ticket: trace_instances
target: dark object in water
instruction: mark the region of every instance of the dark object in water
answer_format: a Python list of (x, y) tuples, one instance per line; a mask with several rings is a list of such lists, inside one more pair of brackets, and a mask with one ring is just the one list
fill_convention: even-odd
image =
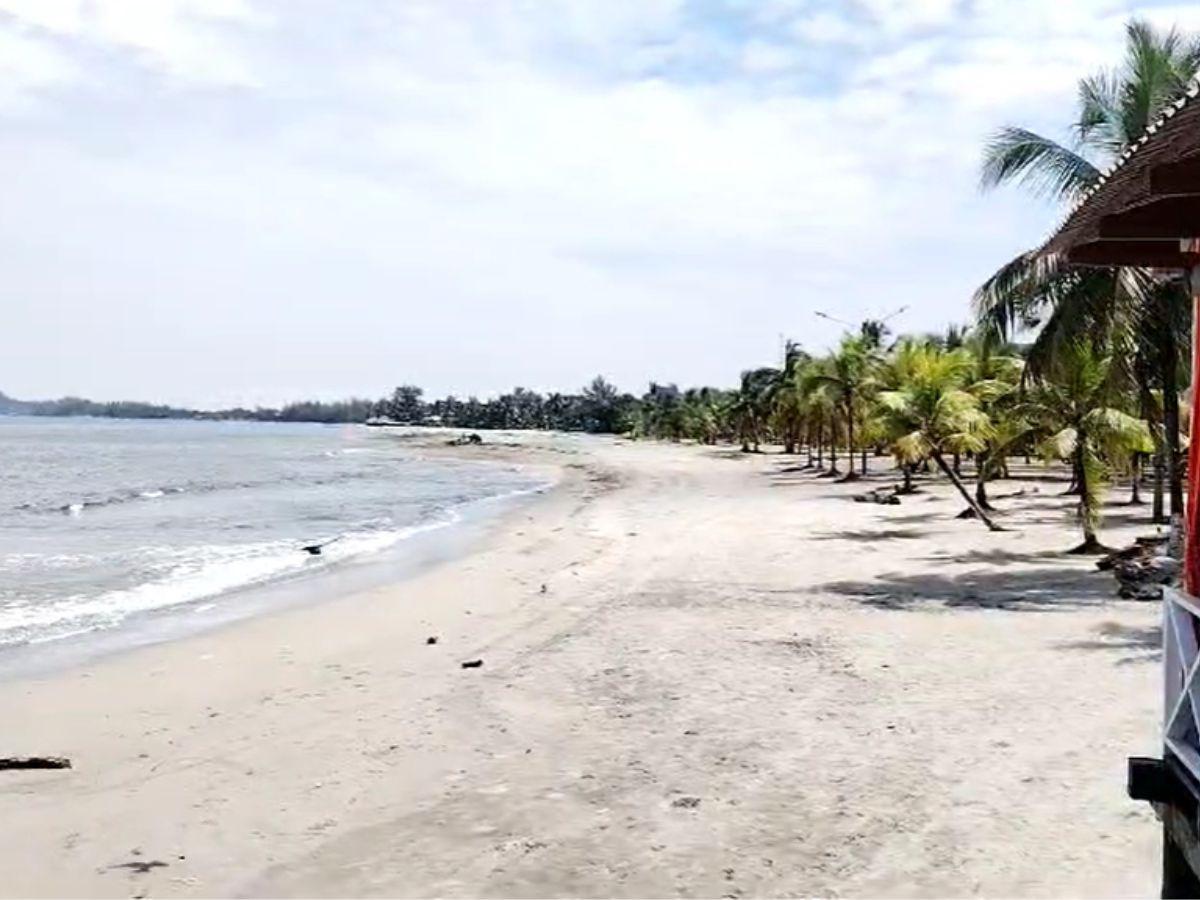
[(476, 659), (462, 662), (460, 666), (464, 669), (470, 669), (483, 667), (483, 659)]
[(483, 440), (479, 434), (475, 433), (470, 433), (451, 440), (446, 443), (450, 446), (458, 446), (479, 445), (483, 445)]
[(302, 551), (306, 552), (310, 555), (321, 555), (323, 548), (341, 539), (342, 535), (338, 535), (330, 540), (303, 546)]
[(0, 770), (63, 769), (73, 768), (70, 759), (63, 757), (11, 757), (9, 758), (0, 758)]
[(426, 640), (426, 645), (436, 645), (439, 640), (437, 636), (429, 636)]

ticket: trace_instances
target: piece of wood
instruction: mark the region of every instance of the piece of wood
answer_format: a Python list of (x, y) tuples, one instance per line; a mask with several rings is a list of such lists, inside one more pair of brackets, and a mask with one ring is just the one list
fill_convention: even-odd
[(0, 770), (71, 769), (72, 767), (70, 759), (63, 757), (9, 757), (0, 759)]

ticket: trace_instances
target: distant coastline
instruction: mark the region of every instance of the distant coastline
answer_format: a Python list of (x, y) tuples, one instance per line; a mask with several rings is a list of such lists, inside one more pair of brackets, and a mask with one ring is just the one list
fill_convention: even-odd
[(203, 410), (130, 400), (106, 402), (71, 396), (50, 400), (19, 400), (0, 391), (0, 416), (85, 417), (120, 419), (173, 419), (223, 421), (358, 423), (415, 426), (425, 425), (478, 430), (548, 430), (611, 433), (635, 430), (647, 398), (659, 407), (663, 399), (680, 400), (679, 389), (651, 385), (650, 392), (642, 401), (618, 390), (602, 377), (597, 377), (577, 393), (544, 395), (521, 387), (488, 399), (447, 397), (426, 402), (423, 389), (414, 385), (400, 385), (389, 395), (380, 399), (352, 398), (331, 402), (308, 400), (289, 403), (279, 407), (234, 408)]
[(0, 416), (23, 415), (49, 417), (90, 417), (124, 419), (177, 419), (341, 423), (366, 421), (376, 408), (378, 402), (359, 398), (333, 402), (305, 401), (287, 404), (281, 407), (233, 408), (218, 410), (200, 410), (136, 401), (99, 402), (77, 397), (65, 397), (53, 400), (19, 400), (0, 392)]

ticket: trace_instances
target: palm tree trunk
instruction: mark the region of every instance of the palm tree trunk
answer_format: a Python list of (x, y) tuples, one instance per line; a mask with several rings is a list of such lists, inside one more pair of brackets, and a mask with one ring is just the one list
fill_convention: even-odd
[(868, 467), (867, 458), (867, 451), (866, 447), (862, 447), (860, 455), (860, 473), (866, 476)]
[(1165, 441), (1167, 448), (1167, 474), (1169, 487), (1170, 509), (1170, 516), (1182, 515), (1184, 507), (1183, 494), (1183, 475), (1181, 462), (1178, 378), (1177, 359), (1174, 346), (1174, 335), (1167, 337), (1171, 344), (1170, 351), (1163, 347), (1161, 370), (1163, 394)]
[(981, 475), (977, 480), (976, 485), (975, 496), (977, 505), (981, 508), (990, 511), (994, 509), (990, 504), (986, 489), (986, 481)]
[(822, 417), (819, 417), (817, 422), (816, 437), (816, 444), (817, 450), (816, 465), (819, 470), (824, 468), (824, 421)]
[(1140, 492), (1141, 464), (1141, 453), (1135, 451), (1132, 455), (1131, 466), (1132, 471), (1130, 505), (1142, 505), (1144, 501), (1141, 498)]
[(997, 532), (1005, 530), (994, 523), (984, 510), (978, 506), (974, 499), (966, 489), (959, 477), (946, 462), (940, 453), (934, 452), (932, 456), (937, 465), (949, 479), (978, 518), (987, 526), (990, 531)]
[(1076, 438), (1076, 455), (1078, 460), (1080, 497), (1079, 511), (1084, 538), (1083, 543), (1068, 552), (1074, 555), (1083, 555), (1110, 552), (1100, 542), (1093, 523), (1092, 506), (1093, 497), (1088, 479), (1086, 464), (1084, 458), (1086, 438), (1081, 431)]
[(846, 415), (847, 429), (847, 464), (848, 470), (844, 480), (849, 481), (856, 480), (859, 476), (855, 473), (854, 426), (854, 416), (851, 408), (847, 405)]
[(1081, 466), (1079, 453), (1072, 454), (1071, 471), (1071, 481), (1066, 491), (1063, 492), (1063, 496), (1071, 496), (1078, 495), (1080, 491), (1081, 479), (1080, 472)]
[(1154, 479), (1153, 484), (1152, 511), (1152, 522), (1160, 525), (1167, 521), (1164, 511), (1164, 468), (1163, 449), (1160, 445), (1156, 450), (1153, 460)]
[(838, 467), (838, 450), (837, 443), (836, 420), (831, 418), (830, 459), (831, 463), (828, 475), (840, 475), (841, 473)]
[(986, 489), (986, 483), (990, 475), (990, 458), (983, 453), (976, 457), (976, 485), (975, 496), (977, 505), (984, 510), (990, 511), (994, 510), (989, 501)]

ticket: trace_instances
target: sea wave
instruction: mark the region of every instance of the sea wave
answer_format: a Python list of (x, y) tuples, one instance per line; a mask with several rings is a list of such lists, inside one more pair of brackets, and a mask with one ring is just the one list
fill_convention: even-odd
[[(0, 603), (0, 647), (43, 642), (116, 627), (131, 616), (196, 603), (198, 608), (211, 605), (212, 599), (246, 588), (375, 555), (419, 534), (446, 528), (461, 522), (471, 508), (545, 491), (548, 484), (537, 484), (441, 507), (422, 517), (418, 523), (397, 527), (387, 522), (361, 523), (354, 529), (321, 539), (264, 541), (245, 544), (207, 544), (182, 547), (142, 547), (138, 560), (128, 560), (129, 564), (144, 563), (155, 573), (147, 580), (134, 586), (91, 594), (76, 593), (50, 601)], [(15, 554), (0, 558), (0, 568), (24, 568), (37, 562), (70, 567), (95, 561), (95, 557), (76, 555)], [(305, 544), (322, 543), (322, 553), (313, 556), (302, 551)]]
[[(25, 512), (79, 515), (91, 510), (159, 499), (181, 494), (202, 495), (231, 491), (244, 491), (294, 483), (293, 476), (286, 475), (275, 478), (202, 482), (191, 481), (175, 485), (163, 485), (123, 489), (101, 496), (87, 496), (66, 501), (24, 502), (13, 507), (16, 511)], [(367, 470), (355, 470), (304, 477), (303, 484), (312, 487), (335, 485), (377, 477), (375, 472)]]
[(189, 604), (284, 577), (329, 566), (344, 560), (380, 552), (422, 532), (448, 527), (459, 520), (456, 513), (439, 520), (397, 529), (345, 533), (316, 557), (305, 554), (297, 541), (274, 541), (243, 545), (209, 545), (189, 548), (189, 560), (174, 566), (163, 576), (129, 588), (107, 591), (94, 595), (76, 594), (48, 603), (0, 607), (0, 646), (47, 640), (115, 627), (131, 615)]

